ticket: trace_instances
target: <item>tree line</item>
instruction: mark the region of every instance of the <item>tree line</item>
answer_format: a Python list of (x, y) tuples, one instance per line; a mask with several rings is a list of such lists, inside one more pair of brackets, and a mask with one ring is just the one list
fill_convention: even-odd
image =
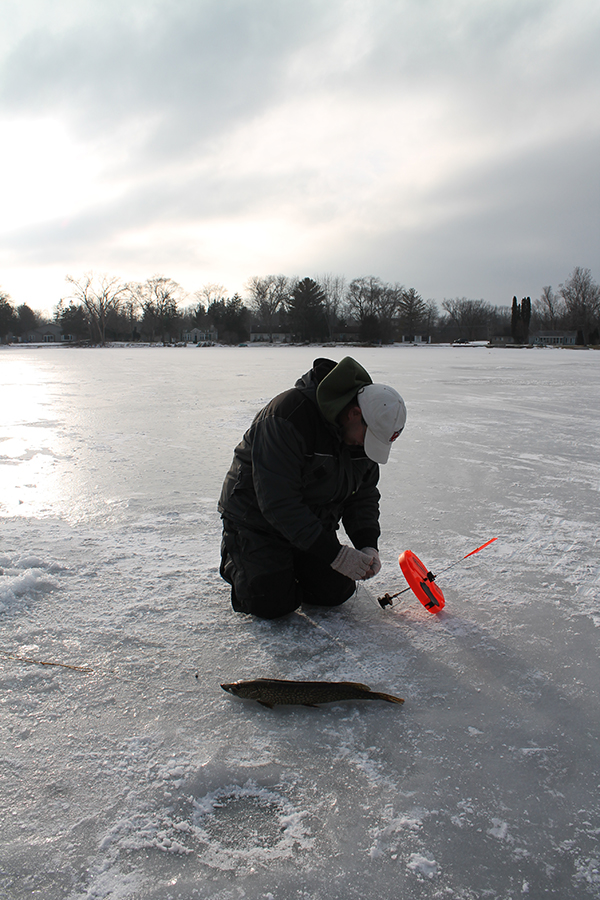
[[(376, 276), (363, 276), (347, 282), (342, 275), (296, 278), (280, 275), (255, 276), (246, 283), (244, 296), (230, 295), (222, 285), (208, 283), (190, 296), (171, 278), (158, 274), (141, 283), (126, 282), (116, 276), (87, 273), (79, 277), (67, 276), (69, 290), (55, 308), (53, 322), (74, 340), (100, 344), (118, 340), (168, 343), (181, 340), (195, 329), (204, 334), (218, 333), (218, 342), (236, 344), (248, 341), (251, 332), (261, 330), (266, 339), (282, 331), (294, 342), (324, 342), (354, 338), (363, 343), (388, 343), (421, 335), (436, 341), (463, 340), (489, 340), (494, 334), (511, 336), (514, 343), (528, 343), (530, 330), (576, 330), (578, 343), (600, 343), (600, 286), (593, 280), (590, 270), (578, 266), (556, 291), (546, 285), (532, 305), (530, 298), (513, 298), (512, 305), (498, 306), (464, 297), (443, 300), (440, 311), (433, 300), (424, 300), (415, 288), (386, 283)], [(7, 295), (0, 290), (0, 340), (27, 335), (47, 321), (25, 304), (15, 307)]]

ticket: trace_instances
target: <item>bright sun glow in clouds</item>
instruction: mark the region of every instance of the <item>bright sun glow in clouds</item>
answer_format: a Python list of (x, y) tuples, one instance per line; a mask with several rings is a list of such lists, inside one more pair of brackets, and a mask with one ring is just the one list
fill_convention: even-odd
[(59, 119), (44, 119), (15, 120), (3, 122), (3, 134), (7, 138), (0, 143), (0, 193), (2, 197), (2, 230), (15, 230), (27, 225), (74, 214), (90, 203), (99, 202), (107, 188), (99, 183), (100, 164), (87, 147), (74, 141)]

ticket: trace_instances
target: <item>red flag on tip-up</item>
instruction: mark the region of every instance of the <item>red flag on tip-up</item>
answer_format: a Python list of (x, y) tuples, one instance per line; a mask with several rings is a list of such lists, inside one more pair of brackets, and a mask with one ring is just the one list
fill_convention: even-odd
[(494, 537), (479, 547), (464, 556), (463, 559), (465, 559), (472, 555), (473, 555), (486, 547), (490, 544), (497, 540), (497, 537)]

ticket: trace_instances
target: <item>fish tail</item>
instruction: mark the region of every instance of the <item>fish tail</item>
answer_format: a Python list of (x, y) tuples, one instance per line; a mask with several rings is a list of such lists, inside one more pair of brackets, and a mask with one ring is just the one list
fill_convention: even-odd
[(390, 694), (379, 692), (372, 692), (375, 697), (382, 700), (394, 703), (398, 703), (400, 704), (404, 703), (404, 699), (395, 696)]

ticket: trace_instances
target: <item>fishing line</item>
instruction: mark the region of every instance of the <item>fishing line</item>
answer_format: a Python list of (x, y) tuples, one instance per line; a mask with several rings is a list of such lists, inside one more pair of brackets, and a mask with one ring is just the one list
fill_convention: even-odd
[(445, 568), (439, 571), (438, 574), (442, 574), (448, 571), (454, 567), (459, 564), (467, 558), (477, 553), (498, 539), (494, 537), (483, 544), (474, 550), (468, 553), (460, 559), (449, 565)]
[[(0, 657), (9, 660), (30, 665), (59, 668), (78, 672), (85, 675), (94, 675), (104, 678), (110, 677), (112, 679), (127, 684), (133, 684), (140, 686), (148, 685), (149, 681), (147, 676), (138, 676), (126, 674), (121, 674), (116, 670), (102, 670), (83, 665), (77, 665), (25, 656), (12, 653), (0, 648)], [(180, 688), (170, 688), (163, 683), (161, 686), (161, 691), (170, 693), (181, 694)]]
[[(338, 644), (344, 652), (348, 654), (359, 666), (364, 671), (366, 671), (365, 667), (355, 654), (350, 649), (344, 642), (342, 639), (330, 633), (322, 624), (317, 622), (303, 611), (298, 611), (297, 609), (296, 613), (305, 619), (316, 628), (321, 630), (332, 641)], [(356, 596), (356, 590), (354, 596)]]
[[(415, 593), (420, 601), (431, 611), (433, 606), (438, 605), (435, 597), (432, 596), (427, 584), (432, 585), (438, 576), (427, 570), (420, 561), (408, 550), (399, 559), (400, 565), (409, 582), (409, 586), (391, 595), (387, 593), (383, 596), (376, 599), (382, 609), (397, 606), (392, 600), (411, 590)], [(466, 559), (482, 550), (498, 539), (494, 537), (438, 572), (438, 575), (447, 572)], [(406, 571), (404, 567), (404, 556), (412, 556), (420, 567), (423, 571), (413, 578)], [(420, 582), (421, 594), (423, 589), (432, 603), (427, 601), (427, 596), (424, 600), (418, 591), (418, 582)], [(440, 590), (435, 588), (440, 598), (439, 606), (444, 606), (443, 597)], [(420, 581), (422, 575), (424, 579)]]
[(73, 670), (79, 671), (85, 674), (94, 674), (94, 670), (90, 667), (45, 660), (22, 656), (10, 653), (0, 648), (0, 655), (8, 659), (28, 664), (63, 668)]

